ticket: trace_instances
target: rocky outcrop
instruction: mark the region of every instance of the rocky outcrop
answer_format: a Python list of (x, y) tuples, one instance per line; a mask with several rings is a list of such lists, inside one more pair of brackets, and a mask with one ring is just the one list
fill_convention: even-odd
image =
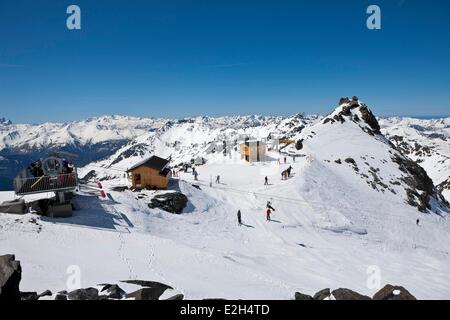
[(22, 199), (17, 199), (19, 200), (7, 201), (6, 201), (0, 204), (0, 211), (1, 213), (20, 214), (24, 214), (26, 211), (26, 205), (24, 200)]
[(347, 97), (343, 97), (341, 98), (340, 98), (339, 102), (339, 106), (345, 104), (349, 103), (350, 101), (351, 100)]
[[(354, 300), (372, 300), (372, 298), (354, 291), (346, 288), (342, 288), (336, 289), (331, 292), (329, 287), (318, 292), (312, 297), (309, 295), (298, 292), (295, 293), (294, 299), (297, 300), (309, 301), (310, 300)], [(408, 290), (401, 286), (394, 286), (388, 284), (380, 290), (373, 296), (373, 300), (417, 300)]]
[(173, 289), (172, 287), (162, 283), (153, 281), (132, 280), (121, 281), (129, 284), (133, 284), (142, 286), (143, 288), (133, 292), (126, 295), (126, 298), (133, 298), (136, 300), (158, 300), (161, 295), (168, 289)]
[(373, 300), (417, 300), (410, 292), (403, 287), (401, 286), (395, 286), (388, 284), (387, 284), (373, 296)]
[(62, 294), (58, 294), (56, 295), (54, 300), (67, 300), (67, 295)]
[(349, 289), (343, 288), (338, 288), (340, 289), (333, 290), (332, 293), (333, 297), (337, 300), (371, 300), (371, 298), (367, 296), (362, 295), (356, 292)]
[(295, 146), (296, 150), (300, 150), (303, 149), (303, 139), (299, 139), (298, 141), (297, 139)]
[(138, 290), (133, 292), (126, 295), (126, 298), (134, 298), (134, 300), (158, 300), (164, 291), (161, 292), (160, 290), (153, 288), (142, 288)]
[(380, 126), (376, 118), (372, 112), (367, 108), (368, 107), (364, 105), (360, 107), (360, 111), (362, 116), (362, 120), (369, 125), (371, 129), (372, 129), (370, 133), (375, 134), (381, 134), (380, 127)]
[(21, 280), (22, 272), (20, 262), (15, 260), (15, 255), (6, 255), (0, 256), (0, 300), (21, 300), (21, 294), (19, 289), (19, 285)]
[(21, 300), (29, 300), (33, 301), (34, 300), (38, 300), (38, 296), (37, 292), (20, 292)]
[(314, 300), (312, 296), (308, 295), (298, 292), (296, 292), (294, 296), (295, 301), (296, 300), (307, 301)]
[[(343, 106), (341, 111), (332, 117), (326, 117), (323, 121), (324, 124), (329, 123), (333, 123), (338, 122), (343, 123), (347, 120), (351, 120), (358, 123), (358, 122), (362, 121), (368, 126), (360, 126), (364, 131), (371, 135), (381, 135), (381, 128), (378, 121), (374, 115), (365, 104), (361, 103), (357, 97), (353, 95), (352, 99), (346, 98), (341, 98), (339, 102), (339, 106)], [(360, 110), (359, 111), (362, 119), (361, 120), (357, 113), (351, 112), (356, 109)]]
[[(121, 282), (141, 286), (142, 288), (128, 294), (116, 284), (99, 284), (103, 287), (100, 293), (106, 293), (99, 295), (99, 290), (93, 287), (87, 288), (77, 289), (70, 292), (65, 291), (59, 291), (55, 296), (54, 300), (119, 300), (125, 298), (133, 298), (136, 300), (158, 300), (165, 291), (173, 288), (166, 284), (154, 281), (136, 280), (127, 280)], [(22, 272), (20, 262), (15, 260), (15, 255), (5, 255), (0, 257), (0, 301), (9, 300), (37, 300), (43, 297), (53, 295), (50, 290), (46, 290), (39, 294), (36, 292), (20, 292), (19, 288)], [(165, 300), (184, 300), (184, 294), (176, 294)]]
[(179, 300), (184, 300), (184, 295), (182, 294), (177, 294), (173, 296), (168, 298), (168, 299), (165, 300), (176, 300), (181, 301)]
[(331, 294), (331, 292), (329, 288), (328, 288), (321, 290), (314, 295), (313, 298), (315, 300), (323, 300), (329, 298)]
[(437, 186), (438, 191), (442, 192), (442, 191), (446, 190), (450, 190), (450, 178), (446, 180), (441, 183)]
[(174, 192), (170, 193), (167, 193), (159, 195), (152, 199), (151, 198), (151, 203), (147, 204), (150, 209), (159, 208), (165, 211), (176, 214), (181, 214), (186, 206), (188, 202), (188, 198), (183, 194), (179, 192)]
[(106, 284), (101, 291), (102, 292), (106, 291), (108, 299), (122, 299), (126, 294), (126, 292), (117, 285), (115, 284)]
[(86, 289), (79, 289), (72, 291), (68, 293), (68, 298), (71, 300), (98, 300), (99, 296), (98, 294), (98, 290), (95, 288), (88, 288)]
[(38, 295), (38, 299), (42, 297), (48, 296), (52, 296), (52, 292), (49, 290), (45, 290), (45, 291), (41, 293)]
[(431, 209), (429, 202), (431, 197), (436, 197), (438, 196), (432, 180), (429, 177), (423, 168), (415, 162), (403, 156), (397, 154), (392, 157), (393, 161), (399, 165), (399, 169), (406, 174), (401, 180), (408, 186), (405, 190), (407, 194), (407, 202), (409, 205), (417, 207), (420, 212), (427, 212), (427, 209)]

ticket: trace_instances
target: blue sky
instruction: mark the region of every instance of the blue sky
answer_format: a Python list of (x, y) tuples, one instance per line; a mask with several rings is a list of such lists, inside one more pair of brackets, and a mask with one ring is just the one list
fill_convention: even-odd
[[(328, 113), (342, 96), (357, 95), (379, 115), (409, 115), (418, 116), (450, 114), (450, 0), (415, 1), (411, 0), (370, 1), (358, 0), (273, 1), (261, 0), (153, 1), (83, 0), (61, 1), (48, 0), (36, 1), (0, 1), (0, 115), (17, 122), (66, 121), (107, 114), (179, 117), (198, 115), (259, 114)], [(69, 31), (66, 27), (66, 7), (71, 4), (80, 5), (82, 12), (82, 31)], [(366, 10), (369, 4), (378, 4), (382, 11), (382, 30), (376, 31), (366, 29)]]

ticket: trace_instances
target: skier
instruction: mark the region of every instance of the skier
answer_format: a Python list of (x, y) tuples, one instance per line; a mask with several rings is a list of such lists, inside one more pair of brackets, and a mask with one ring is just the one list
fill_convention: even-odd
[(269, 207), (266, 212), (266, 221), (271, 221), (270, 214), (271, 216), (271, 210)]
[(196, 171), (194, 171), (194, 178), (197, 182), (198, 178), (198, 172)]
[(265, 181), (264, 185), (268, 185), (269, 183), (268, 182), (268, 178), (266, 175), (265, 180)]
[(290, 165), (289, 168), (287, 170), (287, 177), (290, 177), (291, 172), (292, 168)]
[(237, 213), (238, 225), (240, 226), (242, 225), (241, 212), (239, 209)]
[(216, 183), (219, 184), (220, 184), (220, 175), (217, 175), (216, 179)]
[(284, 164), (286, 164), (287, 159), (285, 155), (284, 160)]
[(270, 201), (269, 201), (267, 201), (266, 208), (271, 210), (274, 211), (276, 210), (272, 207), (272, 205)]
[(416, 221), (416, 225), (419, 226), (420, 220), (418, 218)]

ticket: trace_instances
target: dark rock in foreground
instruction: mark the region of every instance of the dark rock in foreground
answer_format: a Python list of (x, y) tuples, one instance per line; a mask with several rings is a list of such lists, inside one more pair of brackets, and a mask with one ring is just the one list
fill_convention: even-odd
[(101, 291), (102, 292), (106, 291), (108, 293), (107, 297), (111, 299), (122, 299), (126, 294), (126, 292), (117, 285), (116, 284), (112, 285), (108, 284), (109, 285), (105, 285)]
[(143, 288), (131, 293), (127, 294), (125, 298), (135, 298), (135, 300), (158, 300), (161, 295), (168, 289), (173, 289), (172, 287), (162, 283), (154, 281), (132, 280), (120, 281), (122, 282), (141, 286), (145, 288)]
[(15, 214), (24, 214), (26, 211), (26, 205), (24, 200), (22, 199), (16, 199), (18, 200), (6, 201), (0, 204), (0, 212), (4, 213)]
[(164, 293), (165, 289), (157, 288), (143, 288), (126, 295), (126, 298), (133, 298), (136, 300), (158, 300), (160, 296)]
[(55, 296), (55, 300), (67, 300), (67, 295), (62, 294), (58, 294)]
[(401, 286), (393, 286), (389, 284), (388, 284), (381, 289), (373, 296), (373, 300), (417, 300), (410, 292), (403, 287)]
[(37, 298), (40, 298), (46, 296), (52, 296), (52, 292), (50, 290), (46, 290), (37, 296), (39, 297)]
[(326, 288), (316, 293), (313, 297), (314, 300), (323, 300), (329, 298), (331, 294), (331, 292), (329, 288)]
[(306, 301), (310, 300), (314, 300), (312, 296), (300, 293), (301, 292), (296, 292), (295, 295), (295, 300), (306, 300)]
[(37, 292), (21, 292), (21, 300), (38, 300), (38, 296)]
[(5, 255), (0, 257), (0, 300), (21, 300), (21, 294), (19, 289), (19, 285), (21, 280), (21, 275), (22, 271), (21, 267), (20, 262), (15, 260), (15, 255)]
[(174, 192), (170, 193), (167, 193), (159, 195), (152, 199), (151, 198), (151, 203), (147, 204), (150, 209), (159, 208), (165, 211), (176, 214), (181, 214), (183, 210), (187, 205), (188, 199), (185, 195), (179, 192)]
[(371, 300), (371, 298), (367, 296), (362, 295), (356, 292), (349, 289), (344, 288), (340, 288), (333, 291), (332, 290), (332, 294), (336, 300)]
[(94, 288), (89, 288), (85, 289), (79, 289), (72, 291), (68, 293), (68, 298), (71, 300), (97, 300), (98, 298), (98, 290)]
[(184, 295), (182, 294), (177, 294), (173, 296), (168, 298), (168, 299), (165, 300), (184, 300)]

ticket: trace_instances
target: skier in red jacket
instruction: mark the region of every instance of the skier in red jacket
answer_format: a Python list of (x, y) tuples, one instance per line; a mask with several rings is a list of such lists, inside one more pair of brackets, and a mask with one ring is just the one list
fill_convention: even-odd
[(271, 221), (271, 220), (270, 216), (272, 211), (271, 210), (270, 208), (267, 208), (266, 215), (266, 221)]

